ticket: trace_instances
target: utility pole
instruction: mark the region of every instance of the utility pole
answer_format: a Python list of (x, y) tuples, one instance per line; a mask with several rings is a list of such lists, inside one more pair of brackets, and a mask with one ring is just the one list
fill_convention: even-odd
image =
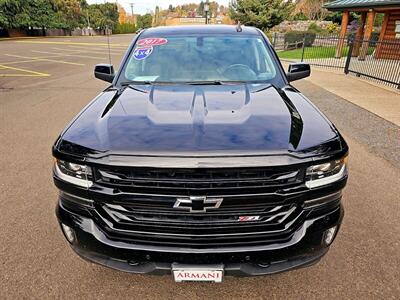
[(154, 26), (158, 26), (159, 22), (159, 6), (156, 6), (155, 11), (154, 21), (153, 24)]
[(134, 3), (130, 3), (131, 11), (132, 17), (133, 15), (133, 9)]
[(207, 0), (205, 4), (204, 4), (205, 20), (205, 24), (208, 24), (208, 17), (209, 7), (208, 0)]
[(135, 23), (134, 18), (133, 9), (134, 3), (130, 3), (131, 10), (132, 20), (133, 25)]

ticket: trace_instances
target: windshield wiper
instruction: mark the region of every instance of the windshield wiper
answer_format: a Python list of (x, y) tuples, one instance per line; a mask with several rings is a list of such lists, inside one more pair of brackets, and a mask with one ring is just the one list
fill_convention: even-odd
[(220, 81), (187, 81), (189, 82), (184, 82), (184, 84), (193, 85), (222, 85), (222, 82)]
[(127, 88), (130, 88), (144, 93), (148, 93), (148, 91), (147, 90), (143, 90), (137, 87), (137, 86), (144, 85), (170, 85), (175, 84), (171, 82), (155, 81), (127, 81), (125, 82), (120, 83), (121, 87), (120, 92), (121, 92)]
[(210, 80), (206, 80), (204, 81), (175, 81), (177, 82), (170, 81), (172, 82), (166, 81), (128, 81), (120, 83), (121, 86), (140, 85), (177, 85), (181, 84), (192, 85), (226, 85), (245, 84), (250, 82), (242, 81), (230, 81)]
[(150, 81), (127, 81), (125, 82), (120, 83), (121, 86), (138, 85), (151, 85), (154, 83)]
[(225, 81), (215, 80), (212, 80), (208, 81), (194, 81), (184, 82), (185, 84), (194, 85), (227, 85), (232, 84), (230, 85), (236, 84), (240, 84), (247, 83), (244, 81)]
[(173, 85), (180, 84), (180, 82), (160, 81), (128, 81), (120, 83), (121, 86), (138, 85)]

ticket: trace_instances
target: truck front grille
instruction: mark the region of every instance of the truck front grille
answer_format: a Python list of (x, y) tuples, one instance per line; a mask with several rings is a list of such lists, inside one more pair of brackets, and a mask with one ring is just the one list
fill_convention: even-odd
[[(102, 226), (108, 238), (142, 244), (196, 248), (224, 247), (267, 244), (288, 240), (305, 217), (303, 209), (296, 202), (285, 197), (281, 192), (285, 190), (296, 189), (303, 181), (303, 174), (301, 170), (274, 170), (266, 168), (210, 169), (113, 168), (98, 168), (95, 173), (97, 185), (112, 191), (112, 195), (96, 201), (97, 220)], [(188, 199), (199, 194), (206, 199), (221, 199), (221, 203), (207, 210), (194, 212), (176, 205), (178, 199)]]
[(187, 169), (141, 168), (102, 168), (97, 171), (97, 179), (99, 183), (119, 188), (146, 192), (150, 191), (154, 193), (191, 195), (196, 193), (204, 195), (211, 194), (241, 194), (241, 190), (250, 189), (255, 193), (260, 192), (266, 192), (298, 184), (302, 179), (302, 174), (298, 169), (288, 170), (279, 170), (268, 168), (253, 168), (221, 169), (217, 168), (205, 169)]

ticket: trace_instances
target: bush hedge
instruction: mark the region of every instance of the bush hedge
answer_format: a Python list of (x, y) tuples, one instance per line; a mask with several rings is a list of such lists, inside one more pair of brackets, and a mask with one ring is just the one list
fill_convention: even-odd
[(286, 46), (287, 44), (287, 48), (301, 48), (304, 40), (305, 44), (305, 47), (309, 47), (313, 45), (314, 42), (316, 37), (316, 33), (311, 31), (305, 31), (307, 32), (301, 31), (290, 31), (292, 32), (287, 32), (284, 37), (284, 42)]
[(309, 32), (313, 32), (317, 34), (321, 34), (325, 33), (325, 30), (319, 26), (314, 22), (309, 25), (308, 30)]
[(118, 23), (115, 27), (113, 31), (114, 34), (134, 33), (136, 32), (136, 27), (134, 24), (128, 23)]
[(273, 38), (273, 33), (272, 35), (271, 31), (269, 31), (265, 30), (264, 33), (272, 44)]

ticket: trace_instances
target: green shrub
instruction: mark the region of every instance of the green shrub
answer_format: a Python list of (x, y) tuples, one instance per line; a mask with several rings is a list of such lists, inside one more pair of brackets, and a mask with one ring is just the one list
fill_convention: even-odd
[(273, 37), (272, 39), (272, 37), (273, 35), (271, 31), (265, 30), (264, 33), (267, 37), (272, 44)]
[(303, 21), (309, 20), (309, 19), (304, 13), (300, 12), (301, 13), (298, 13), (293, 16), (292, 15), (292, 19), (296, 21), (296, 20)]
[(304, 40), (305, 43), (305, 47), (310, 47), (312, 46), (314, 42), (316, 37), (316, 33), (309, 31), (303, 32), (305, 31), (290, 31), (292, 32), (287, 32), (284, 37), (284, 42), (286, 46), (287, 44), (287, 48), (301, 48)]
[(115, 27), (113, 31), (114, 34), (134, 33), (136, 32), (136, 27), (134, 24), (128, 23), (118, 23)]
[(320, 34), (324, 32), (324, 29), (320, 27), (314, 22), (313, 22), (309, 25), (308, 30), (309, 32), (313, 32), (317, 34)]
[(370, 40), (374, 42), (377, 42), (379, 40), (380, 32), (374, 32), (376, 31), (372, 32)]
[(337, 33), (339, 32), (339, 28), (338, 24), (334, 23), (330, 23), (332, 24), (328, 24), (326, 28), (326, 29), (328, 32), (329, 33)]

